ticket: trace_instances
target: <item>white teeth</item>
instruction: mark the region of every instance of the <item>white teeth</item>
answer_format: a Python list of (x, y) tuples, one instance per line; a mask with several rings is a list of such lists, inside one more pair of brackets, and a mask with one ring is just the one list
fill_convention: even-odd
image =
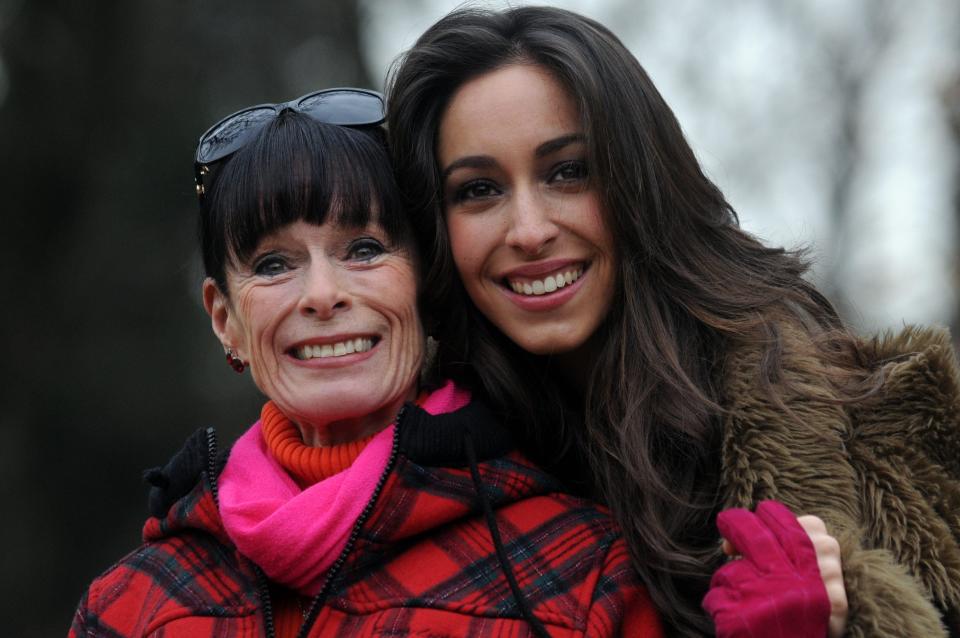
[(369, 338), (358, 338), (332, 344), (314, 345), (306, 345), (301, 347), (296, 350), (296, 354), (297, 358), (304, 360), (316, 358), (322, 358), (337, 357), (355, 353), (360, 353), (369, 351), (373, 346), (373, 339)]
[(508, 281), (511, 288), (515, 293), (529, 296), (533, 295), (538, 296), (552, 292), (571, 284), (578, 280), (583, 273), (583, 267), (549, 276), (541, 280), (525, 281)]

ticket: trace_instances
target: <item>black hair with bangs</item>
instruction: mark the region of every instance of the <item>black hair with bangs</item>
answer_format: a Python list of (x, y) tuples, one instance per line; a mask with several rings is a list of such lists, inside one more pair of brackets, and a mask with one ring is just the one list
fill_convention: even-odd
[(242, 261), (249, 257), (263, 237), (286, 225), (301, 220), (318, 226), (328, 222), (361, 228), (372, 222), (379, 224), (395, 245), (407, 247), (410, 237), (397, 185), (386, 148), (384, 131), (379, 127), (353, 128), (319, 122), (299, 112), (287, 109), (264, 127), (250, 143), (212, 167), (207, 195), (201, 204), (200, 241), (205, 271), (226, 295), (226, 266), (233, 260)]

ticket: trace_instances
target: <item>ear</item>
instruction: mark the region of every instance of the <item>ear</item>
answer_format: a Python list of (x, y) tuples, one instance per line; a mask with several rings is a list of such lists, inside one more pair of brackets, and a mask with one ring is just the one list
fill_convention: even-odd
[(231, 317), (232, 311), (229, 300), (212, 278), (208, 277), (203, 281), (202, 292), (204, 308), (210, 317), (213, 331), (225, 349), (233, 349), (239, 357), (243, 358), (238, 349), (239, 345), (236, 341), (236, 335), (232, 325)]

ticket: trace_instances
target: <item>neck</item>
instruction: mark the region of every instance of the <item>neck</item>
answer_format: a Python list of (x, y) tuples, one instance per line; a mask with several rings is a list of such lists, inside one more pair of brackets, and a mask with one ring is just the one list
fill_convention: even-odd
[(361, 440), (376, 434), (392, 424), (406, 400), (415, 400), (416, 388), (406, 395), (368, 414), (356, 416), (347, 416), (323, 422), (301, 418), (295, 415), (287, 415), (300, 431), (304, 444), (314, 447), (339, 445)]
[(556, 378), (564, 389), (574, 394), (582, 401), (586, 394), (590, 379), (595, 368), (604, 338), (598, 329), (584, 344), (574, 350), (554, 355), (550, 364)]

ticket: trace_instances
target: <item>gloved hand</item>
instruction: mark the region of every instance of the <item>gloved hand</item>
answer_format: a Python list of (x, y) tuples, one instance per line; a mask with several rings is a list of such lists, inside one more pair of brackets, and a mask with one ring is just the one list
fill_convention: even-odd
[(712, 577), (710, 589), (703, 601), (703, 607), (713, 617), (717, 638), (821, 638), (826, 637), (831, 610), (830, 603), (818, 565), (816, 552), (807, 534), (787, 507), (775, 501), (762, 501), (753, 513), (741, 508), (722, 511), (716, 521), (721, 533), (743, 557), (724, 564)]

